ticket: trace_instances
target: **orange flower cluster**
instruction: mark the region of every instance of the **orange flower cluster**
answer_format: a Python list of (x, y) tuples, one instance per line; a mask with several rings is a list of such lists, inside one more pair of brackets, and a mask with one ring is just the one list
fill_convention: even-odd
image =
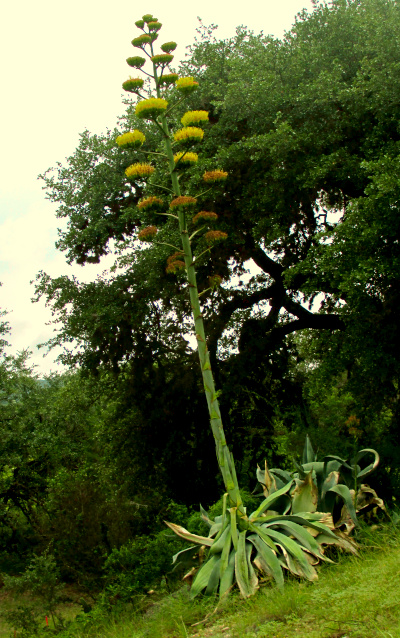
[(180, 206), (188, 206), (193, 205), (197, 203), (197, 199), (193, 197), (189, 196), (179, 196), (171, 201), (170, 206), (170, 208), (174, 208)]
[(149, 242), (153, 240), (156, 235), (158, 231), (158, 229), (154, 226), (148, 226), (143, 229), (138, 233), (138, 237), (141, 241), (145, 241)]
[(206, 182), (210, 183), (224, 180), (227, 178), (228, 174), (227, 172), (220, 170), (216, 170), (212, 171), (204, 172), (203, 176), (203, 180)]
[(208, 231), (204, 236), (206, 240), (207, 244), (211, 245), (227, 239), (228, 236), (226, 232), (216, 230), (214, 231)]
[(167, 266), (166, 271), (168, 274), (171, 273), (175, 273), (181, 270), (185, 269), (185, 264), (183, 260), (182, 261), (183, 253), (184, 252), (179, 251), (177, 252), (176, 252), (167, 259)]
[(195, 224), (199, 221), (214, 221), (218, 219), (218, 215), (214, 212), (205, 211), (201, 211), (195, 215), (192, 220)]
[(162, 207), (164, 203), (162, 199), (154, 196), (152, 196), (144, 199), (140, 201), (137, 205), (140, 211), (141, 210), (153, 208), (158, 208)]

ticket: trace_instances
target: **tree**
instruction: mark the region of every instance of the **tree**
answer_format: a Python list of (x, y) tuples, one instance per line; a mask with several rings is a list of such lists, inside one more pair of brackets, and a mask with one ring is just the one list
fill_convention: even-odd
[[(212, 363), (222, 390), (236, 389), (238, 370), (251, 370), (238, 410), (241, 415), (250, 407), (254, 380), (258, 382), (263, 402), (271, 393), (270, 385), (259, 383), (275, 360), (282, 363), (288, 383), (292, 382), (289, 369), (283, 365), (289, 346), (288, 335), (307, 329), (320, 336), (334, 372), (347, 368), (364, 407), (376, 410), (390, 398), (396, 415), (398, 376), (393, 333), (386, 307), (395, 308), (398, 246), (393, 234), (397, 209), (395, 174), (399, 139), (398, 123), (399, 53), (396, 43), (400, 25), (398, 3), (391, 0), (337, 1), (316, 6), (312, 14), (302, 13), (282, 41), (239, 30), (235, 38), (219, 42), (207, 31), (181, 69), (201, 80), (200, 99), (197, 94), (189, 106), (210, 111), (211, 128), (191, 184), (194, 189), (215, 155), (230, 176), (214, 204), (228, 240), (205, 258), (198, 272), (199, 291), (207, 290), (209, 274), (223, 277), (222, 287), (207, 296), (203, 311)], [(59, 204), (59, 216), (68, 218), (68, 227), (58, 244), (72, 262), (97, 261), (110, 250), (120, 251), (119, 270), (88, 285), (63, 277), (53, 280), (41, 273), (36, 294), (45, 296), (62, 328), (51, 343), (70, 343), (74, 338), (85, 346), (63, 355), (65, 361), (95, 369), (108, 365), (116, 370), (145, 353), (146, 371), (134, 373), (143, 379), (160, 366), (173, 368), (187, 348), (185, 337), (190, 309), (174, 278), (164, 272), (169, 251), (164, 246), (142, 251), (135, 240), (144, 222), (136, 207), (143, 192), (127, 193), (123, 174), (129, 161), (113, 144), (117, 131), (98, 137), (85, 132), (69, 164), (43, 176), (51, 199)], [(224, 353), (220, 343), (233, 327), (239, 352)], [(135, 127), (134, 105), (129, 105), (120, 124)], [(368, 276), (368, 264), (377, 251), (382, 254), (377, 271)], [(144, 130), (153, 147), (162, 144), (161, 136), (150, 128)], [(388, 190), (385, 197), (375, 191), (379, 170)], [(176, 238), (166, 219), (163, 231), (173, 244)], [(168, 175), (159, 170), (154, 181), (165, 187)], [(377, 205), (382, 219), (390, 211), (390, 224), (377, 222)], [(366, 371), (373, 392), (362, 393)], [(257, 266), (259, 274), (246, 276), (250, 264)], [(371, 233), (370, 217), (378, 224)]]

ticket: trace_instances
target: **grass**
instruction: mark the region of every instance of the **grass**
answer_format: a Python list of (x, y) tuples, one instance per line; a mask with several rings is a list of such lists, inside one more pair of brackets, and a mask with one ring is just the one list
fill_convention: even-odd
[[(340, 555), (335, 565), (323, 566), (319, 572), (319, 579), (314, 583), (299, 582), (293, 579), (288, 581), (282, 595), (273, 587), (266, 585), (251, 600), (243, 600), (234, 593), (224, 604), (218, 606), (215, 599), (198, 598), (191, 602), (186, 588), (148, 603), (145, 613), (116, 610), (113, 615), (99, 620), (80, 628), (72, 626), (67, 636), (74, 638), (218, 638), (400, 638), (400, 528), (390, 524), (374, 530), (363, 529), (359, 535), (362, 546), (359, 558)], [(6, 634), (0, 634), (1, 638), (12, 635), (11, 631)]]

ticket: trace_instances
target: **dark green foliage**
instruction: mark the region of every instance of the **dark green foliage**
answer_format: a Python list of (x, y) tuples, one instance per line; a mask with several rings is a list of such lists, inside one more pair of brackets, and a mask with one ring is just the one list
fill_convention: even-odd
[(65, 619), (55, 610), (60, 600), (61, 588), (59, 571), (53, 555), (46, 550), (41, 556), (34, 556), (24, 573), (17, 577), (4, 576), (4, 583), (7, 590), (15, 595), (19, 595), (28, 593), (33, 597), (28, 604), (18, 606), (16, 610), (1, 613), (5, 620), (21, 635), (25, 638), (37, 635), (41, 627), (45, 626), (45, 617), (51, 618), (54, 631), (58, 632), (65, 628)]
[(139, 535), (118, 549), (114, 549), (108, 557), (104, 564), (105, 582), (105, 595), (108, 599), (129, 602), (139, 594), (147, 593), (151, 588), (160, 591), (160, 587), (171, 587), (183, 576), (182, 569), (173, 572), (172, 556), (184, 547), (183, 541), (170, 531), (163, 530), (153, 537)]

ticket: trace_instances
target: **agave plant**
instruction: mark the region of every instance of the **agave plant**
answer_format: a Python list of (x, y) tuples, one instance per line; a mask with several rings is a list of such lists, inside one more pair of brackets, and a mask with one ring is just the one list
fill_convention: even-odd
[[(375, 450), (367, 448), (361, 450), (350, 460), (345, 460), (337, 456), (327, 455), (319, 462), (307, 434), (302, 457), (302, 464), (296, 464), (297, 471), (292, 473), (274, 468), (269, 470), (266, 464), (264, 470), (258, 468), (257, 477), (263, 488), (264, 495), (268, 496), (280, 489), (283, 485), (293, 478), (293, 486), (289, 493), (290, 502), (287, 506), (287, 512), (293, 513), (304, 512), (325, 512), (331, 514), (336, 528), (344, 528), (348, 534), (357, 524), (357, 513), (372, 507), (378, 507), (384, 510), (384, 504), (370, 487), (362, 484), (363, 480), (375, 470), (379, 463), (379, 455)], [(373, 461), (363, 468), (358, 463), (368, 455), (373, 456)]]
[[(283, 487), (270, 494), (253, 513), (246, 517), (238, 518), (236, 507), (227, 508), (228, 494), (223, 497), (223, 513), (212, 521), (201, 507), (201, 517), (210, 528), (208, 537), (192, 534), (182, 527), (171, 523), (166, 523), (172, 530), (184, 539), (198, 544), (209, 550), (208, 559), (198, 571), (191, 588), (191, 596), (194, 597), (204, 590), (207, 595), (219, 592), (220, 599), (230, 590), (235, 579), (243, 597), (249, 597), (258, 589), (259, 573), (265, 578), (274, 579), (277, 586), (283, 588), (284, 580), (283, 571), (287, 570), (295, 575), (312, 581), (318, 577), (315, 567), (320, 561), (333, 562), (324, 555), (323, 546), (333, 544), (356, 554), (355, 546), (332, 531), (332, 520), (330, 515), (325, 513), (309, 512), (298, 514), (276, 513), (275, 508), (287, 500), (294, 481), (292, 480)], [(183, 556), (194, 552), (195, 546), (191, 546), (175, 555), (173, 561), (181, 560)]]
[[(310, 513), (303, 515), (271, 514), (270, 508), (285, 500), (295, 482), (292, 478), (274, 494), (269, 495), (255, 512), (248, 516), (241, 497), (233, 459), (226, 442), (210, 361), (196, 280), (196, 265), (204, 253), (208, 253), (214, 244), (227, 238), (226, 233), (211, 228), (219, 216), (213, 211), (195, 211), (205, 193), (194, 196), (189, 190), (183, 192), (184, 177), (196, 164), (199, 155), (189, 150), (205, 136), (202, 127), (208, 120), (207, 111), (187, 111), (180, 120), (184, 127), (173, 132), (174, 122), (171, 114), (186, 96), (197, 89), (198, 83), (191, 77), (179, 77), (168, 69), (177, 43), (169, 42), (161, 45), (161, 53), (155, 53), (153, 46), (163, 25), (149, 13), (135, 23), (142, 34), (132, 40), (132, 44), (148, 57), (152, 64), (152, 73), (145, 72), (154, 82), (154, 94), (144, 94), (142, 78), (130, 78), (122, 84), (125, 90), (137, 96), (135, 113), (138, 120), (147, 120), (161, 132), (164, 141), (165, 155), (146, 148), (144, 132), (135, 129), (119, 136), (116, 141), (125, 157), (121, 164), (132, 162), (124, 171), (135, 193), (139, 183), (146, 196), (137, 204), (137, 211), (146, 221), (149, 215), (161, 214), (179, 230), (181, 247), (165, 244), (175, 251), (167, 260), (167, 273), (185, 272), (203, 381), (217, 457), (226, 490), (223, 513), (214, 521), (210, 521), (203, 511), (203, 517), (210, 526), (209, 537), (192, 535), (182, 527), (168, 522), (169, 527), (184, 538), (209, 549), (207, 556), (192, 585), (192, 596), (204, 590), (208, 593), (219, 591), (220, 597), (228, 592), (235, 579), (243, 596), (249, 596), (256, 591), (258, 584), (257, 570), (273, 577), (280, 587), (283, 583), (282, 569), (287, 569), (297, 575), (312, 579), (316, 578), (314, 563), (324, 559), (321, 543), (326, 542), (343, 543), (324, 523), (325, 515)], [(154, 193), (159, 187), (150, 179), (156, 168), (146, 160), (161, 161), (170, 173), (171, 189), (160, 187), (172, 195), (168, 203)], [(204, 173), (203, 180), (207, 186), (207, 202), (211, 199), (210, 192), (228, 177), (228, 173), (218, 168)], [(137, 238), (150, 242), (162, 235), (154, 224), (141, 229)], [(139, 55), (127, 59), (128, 65), (140, 71), (146, 60)], [(176, 92), (172, 107), (168, 102), (173, 84)], [(211, 277), (213, 288), (221, 283), (217, 274)], [(174, 155), (173, 144), (177, 144), (183, 149)], [(141, 154), (145, 156), (146, 162), (136, 161)], [(195, 227), (201, 221), (202, 227)]]

